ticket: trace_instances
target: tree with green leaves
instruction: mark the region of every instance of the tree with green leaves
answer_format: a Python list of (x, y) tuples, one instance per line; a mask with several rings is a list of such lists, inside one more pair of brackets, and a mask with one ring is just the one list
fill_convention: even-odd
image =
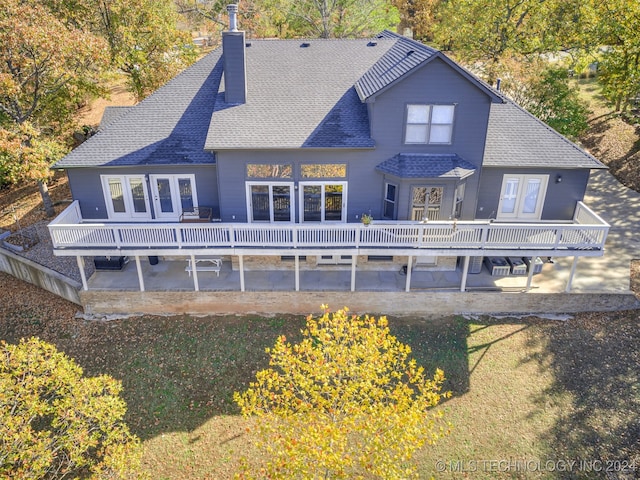
[[(91, 33), (77, 27), (65, 18), (58, 18), (44, 6), (36, 3), (16, 0), (5, 0), (0, 11), (0, 141), (1, 173), (12, 171), (11, 176), (0, 179), (0, 183), (10, 181), (14, 182), (32, 179), (38, 179), (48, 215), (53, 215), (53, 209), (48, 198), (46, 183), (50, 175), (49, 166), (67, 148), (61, 138), (68, 133), (72, 116), (78, 105), (86, 96), (97, 92), (97, 76), (105, 58), (105, 44)], [(6, 147), (14, 143), (19, 138), (20, 149), (10, 149)]]
[(497, 79), (501, 59), (510, 56), (529, 56), (569, 49), (578, 46), (579, 41), (575, 33), (579, 27), (582, 14), (582, 2), (575, 0), (450, 0), (440, 4), (436, 15), (437, 19), (434, 29), (434, 41), (441, 48), (453, 51), (460, 60), (483, 71), (483, 75), (490, 84)]
[(179, 30), (177, 26), (179, 16), (172, 0), (101, 0), (96, 3), (99, 32), (107, 39), (111, 56), (112, 66), (121, 70), (127, 75), (129, 89), (139, 101), (158, 88), (196, 60), (197, 55), (190, 34)]
[(281, 0), (273, 6), (280, 11), (285, 12), (290, 31), (296, 36), (327, 38), (363, 37), (377, 33), (398, 23), (399, 16), (396, 8), (385, 0), (317, 0), (309, 1), (287, 0)]
[(593, 0), (590, 4), (594, 12), (592, 24), (586, 30), (585, 34), (596, 40), (592, 47), (600, 47), (596, 57), (599, 62), (599, 81), (603, 87), (603, 95), (615, 104), (616, 110), (625, 110), (632, 98), (640, 97), (640, 30), (640, 3), (636, 0), (617, 0), (597, 1)]
[(405, 27), (411, 30), (413, 38), (422, 41), (433, 41), (433, 30), (436, 20), (436, 16), (439, 8), (444, 0), (393, 0), (392, 3), (397, 8), (400, 15), (400, 31), (404, 31)]
[(501, 59), (501, 91), (538, 118), (560, 133), (574, 140), (580, 137), (588, 128), (588, 117), (590, 112), (587, 103), (579, 97), (579, 88), (570, 82), (569, 70), (559, 64), (551, 64), (547, 61), (539, 57), (528, 58), (524, 57), (510, 57)]
[(56, 479), (70, 478), (119, 479), (138, 478), (141, 452), (139, 440), (131, 434), (123, 420), (127, 406), (120, 397), (121, 384), (108, 376), (85, 378), (81, 368), (52, 345), (32, 337), (15, 345), (0, 342), (0, 478), (33, 479), (39, 478)]
[(363, 475), (379, 478), (408, 478), (416, 471), (411, 462), (412, 454), (425, 444), (431, 444), (448, 432), (448, 426), (442, 420), (442, 412), (433, 409), (448, 393), (440, 392), (445, 375), (438, 369), (431, 380), (410, 356), (411, 349), (391, 335), (386, 317), (352, 316), (346, 308), (333, 313), (326, 308), (324, 314), (318, 318), (308, 317), (302, 341), (292, 345), (283, 337), (278, 338), (273, 348), (266, 351), (270, 354), (270, 368), (257, 372), (256, 379), (245, 392), (233, 395), (244, 416), (257, 416), (257, 433), (260, 446), (270, 458), (260, 473), (269, 478), (354, 478)]
[[(395, 6), (384, 0), (251, 0), (239, 3), (240, 27), (256, 37), (275, 36), (282, 38), (307, 37), (312, 38), (338, 38), (361, 37), (375, 34), (386, 28), (394, 27), (400, 19)], [(188, 0), (178, 0), (180, 11), (189, 14), (196, 12), (212, 21), (227, 25), (224, 21), (220, 21), (226, 14), (226, 3), (216, 0), (192, 3)]]

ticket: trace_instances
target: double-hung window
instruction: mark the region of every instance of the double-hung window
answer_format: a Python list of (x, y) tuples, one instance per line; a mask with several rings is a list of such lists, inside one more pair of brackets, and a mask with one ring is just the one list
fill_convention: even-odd
[(395, 215), (396, 197), (397, 186), (390, 183), (385, 183), (385, 193), (383, 213), (383, 218), (391, 219), (395, 219)]
[(408, 104), (407, 109), (405, 135), (405, 144), (450, 144), (452, 139), (454, 115), (455, 105), (434, 105)]

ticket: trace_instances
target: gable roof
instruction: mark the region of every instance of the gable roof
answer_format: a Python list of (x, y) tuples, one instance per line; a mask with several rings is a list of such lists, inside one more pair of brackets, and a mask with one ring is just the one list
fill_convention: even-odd
[(461, 179), (466, 178), (471, 175), (476, 171), (476, 167), (460, 157), (456, 154), (403, 154), (401, 153), (379, 164), (376, 169), (384, 173), (392, 175), (401, 178), (452, 178)]
[(387, 31), (380, 34), (376, 39), (371, 40), (371, 43), (386, 42), (393, 39), (393, 44), (355, 83), (355, 87), (361, 100), (364, 101), (394, 82), (421, 64), (438, 54), (438, 51), (420, 43), (415, 42)]
[[(106, 110), (100, 131), (55, 164), (54, 168), (156, 165), (215, 164), (215, 155), (210, 151), (230, 149), (347, 148), (375, 148), (375, 143), (371, 136), (366, 102), (421, 66), (439, 58), (486, 92), (492, 99), (483, 167), (606, 168), (603, 164), (526, 111), (508, 100), (441, 53), (429, 47), (391, 32), (384, 32), (375, 39), (305, 40), (252, 40), (246, 50), (248, 102), (242, 105), (228, 104), (224, 101), (222, 49), (217, 49), (177, 76), (136, 106)], [(379, 164), (378, 170), (392, 174), (411, 176), (421, 168), (426, 176), (440, 175), (426, 170), (435, 166), (448, 173), (442, 158), (404, 155)], [(420, 168), (417, 162), (426, 160), (429, 165)], [(466, 171), (471, 169), (459, 164)]]
[(216, 50), (185, 70), (136, 106), (127, 108), (114, 118), (109, 119), (104, 127), (55, 164), (52, 168), (184, 164), (215, 164), (215, 156), (204, 149), (204, 141), (214, 107), (214, 101), (222, 73), (221, 50)]
[(382, 39), (393, 39), (396, 43), (356, 82), (355, 87), (362, 102), (367, 101), (388, 88), (401, 79), (408, 73), (432, 61), (437, 58), (443, 61), (452, 68), (491, 97), (493, 101), (506, 101), (500, 93), (439, 51), (419, 42), (389, 31), (385, 30), (371, 42), (376, 42)]
[(311, 148), (372, 148), (374, 143), (370, 136), (367, 109), (358, 97), (354, 85), (367, 70), (397, 42), (391, 38), (372, 43), (367, 39), (342, 40), (319, 39), (315, 40), (252, 40), (246, 50), (247, 101), (243, 104), (226, 104), (224, 98), (224, 82), (220, 85), (205, 147), (213, 150), (228, 149)]
[(483, 164), (486, 167), (511, 167), (578, 168), (598, 169), (607, 167), (594, 157), (573, 143), (540, 120), (519, 106), (511, 102), (500, 104), (494, 102), (491, 106)]

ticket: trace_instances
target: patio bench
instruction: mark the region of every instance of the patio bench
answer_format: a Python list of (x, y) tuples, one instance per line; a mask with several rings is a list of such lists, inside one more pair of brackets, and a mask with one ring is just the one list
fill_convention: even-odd
[[(215, 272), (218, 277), (219, 275), (222, 264), (222, 258), (195, 258), (195, 269), (199, 272), (204, 272), (208, 271)], [(193, 267), (191, 263), (191, 259), (188, 259), (185, 269), (191, 277), (191, 272), (193, 271)]]

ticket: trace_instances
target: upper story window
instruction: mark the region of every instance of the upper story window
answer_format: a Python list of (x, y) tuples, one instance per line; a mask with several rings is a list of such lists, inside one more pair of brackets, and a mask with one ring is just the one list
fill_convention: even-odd
[(288, 179), (292, 178), (292, 164), (248, 164), (246, 168), (246, 173), (248, 178), (283, 178)]
[(405, 133), (405, 144), (450, 144), (452, 137), (454, 114), (454, 105), (429, 105), (409, 104), (407, 107), (407, 119)]
[(301, 176), (304, 178), (346, 178), (346, 164), (303, 164), (301, 167)]

